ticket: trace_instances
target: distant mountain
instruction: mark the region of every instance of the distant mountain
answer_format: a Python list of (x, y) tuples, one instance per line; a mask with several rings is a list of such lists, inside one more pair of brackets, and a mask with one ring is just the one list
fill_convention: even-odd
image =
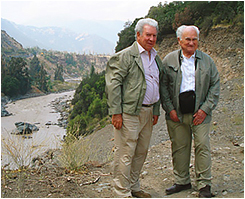
[(22, 50), (23, 48), (23, 46), (14, 39), (9, 36), (6, 32), (6, 31), (1, 30), (1, 48), (6, 49)]
[(62, 27), (68, 28), (68, 29), (77, 33), (84, 33), (93, 34), (97, 34), (106, 39), (116, 44), (119, 38), (118, 37), (118, 33), (122, 30), (125, 23), (124, 21), (112, 20), (98, 21), (90, 20), (81, 19), (72, 21), (62, 23)]
[(7, 31), (1, 30), (1, 57), (7, 59), (5, 58), (12, 57), (28, 57), (32, 56), (26, 51), (25, 50), (21, 44), (17, 42), (14, 38), (10, 37), (6, 32)]
[[(44, 49), (49, 50), (65, 51), (69, 52), (84, 53), (110, 54), (114, 53), (115, 44), (111, 41), (107, 40), (96, 34), (90, 34), (78, 33), (79, 29), (72, 31), (68, 29), (57, 27), (44, 27), (40, 28), (32, 26), (28, 26), (20, 25), (16, 24), (5, 19), (1, 19), (1, 30), (5, 30), (9, 35), (22, 44), (24, 48), (31, 47), (35, 47), (37, 46)], [(101, 29), (101, 32), (105, 32), (105, 31)], [(100, 34), (99, 30), (97, 34)]]

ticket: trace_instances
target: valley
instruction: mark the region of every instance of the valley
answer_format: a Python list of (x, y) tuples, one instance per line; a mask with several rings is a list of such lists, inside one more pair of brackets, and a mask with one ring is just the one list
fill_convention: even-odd
[[(244, 40), (243, 35), (238, 30), (227, 27), (213, 28), (207, 37), (201, 36), (200, 49), (209, 54), (214, 59), (221, 76), (221, 94), (219, 103), (213, 114), (212, 128), (210, 133), (212, 162), (212, 191), (216, 198), (244, 198), (244, 46), (243, 48)], [(112, 124), (94, 132), (88, 139), (92, 141), (89, 150), (96, 149), (97, 153), (94, 159), (87, 162), (85, 170), (71, 171), (61, 166), (59, 158), (62, 154), (60, 150), (55, 150), (51, 153), (45, 153), (39, 158), (40, 162), (33, 165), (32, 169), (22, 171), (22, 176), (6, 169), (2, 169), (2, 197), (35, 197), (74, 198), (82, 197), (91, 198), (115, 198), (112, 188), (112, 180), (113, 176), (111, 172), (114, 142)], [(198, 192), (195, 185), (194, 176), (194, 157), (192, 153), (191, 160), (190, 170), (193, 187), (192, 189), (171, 195), (165, 195), (165, 189), (173, 184), (174, 180), (172, 172), (171, 153), (171, 144), (168, 136), (164, 114), (162, 109), (158, 124), (154, 126), (149, 152), (140, 177), (142, 189), (150, 193), (155, 198), (194, 198), (198, 197)], [(178, 48), (175, 35), (168, 35), (157, 48), (158, 52), (162, 58), (169, 52)]]

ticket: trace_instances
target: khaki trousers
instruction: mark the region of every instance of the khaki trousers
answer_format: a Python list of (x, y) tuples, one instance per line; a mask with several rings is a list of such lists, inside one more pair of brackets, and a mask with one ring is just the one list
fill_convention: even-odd
[(169, 134), (172, 144), (172, 150), (173, 168), (176, 184), (187, 184), (191, 182), (190, 179), (189, 169), (190, 161), (191, 149), (192, 141), (192, 137), (194, 138), (195, 166), (197, 188), (200, 189), (207, 185), (211, 185), (211, 161), (210, 144), (209, 131), (210, 127), (210, 123), (194, 126), (192, 122), (193, 118), (192, 114), (185, 114), (183, 117), (183, 123), (176, 123), (171, 120), (167, 120), (167, 125)]
[(142, 107), (139, 115), (135, 116), (123, 113), (123, 124), (122, 129), (118, 130), (114, 128), (115, 144), (114, 167), (114, 175), (113, 179), (114, 185), (114, 189), (116, 193), (119, 197), (126, 197), (131, 196), (131, 191), (140, 191), (139, 175), (147, 155), (151, 136), (153, 127), (153, 107)]

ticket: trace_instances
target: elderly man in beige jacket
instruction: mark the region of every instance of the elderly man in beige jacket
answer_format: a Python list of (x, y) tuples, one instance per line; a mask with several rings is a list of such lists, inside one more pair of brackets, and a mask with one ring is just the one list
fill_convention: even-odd
[(112, 123), (114, 127), (115, 145), (114, 168), (114, 189), (119, 197), (137, 197), (146, 198), (152, 196), (140, 189), (139, 176), (148, 151), (153, 125), (157, 123), (158, 119), (160, 103), (159, 84), (159, 69), (162, 63), (154, 48), (157, 39), (158, 23), (154, 20), (149, 18), (139, 20), (135, 28), (136, 36), (136, 41), (129, 47), (117, 53), (110, 58), (107, 65), (105, 78), (106, 82), (106, 91), (108, 99), (109, 113), (112, 117)]

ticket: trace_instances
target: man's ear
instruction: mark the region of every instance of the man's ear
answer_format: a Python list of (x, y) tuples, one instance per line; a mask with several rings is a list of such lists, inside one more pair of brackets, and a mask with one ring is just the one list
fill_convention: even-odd
[(179, 45), (180, 44), (180, 40), (181, 41), (179, 37), (177, 38), (178, 40)]
[(141, 36), (140, 35), (140, 32), (137, 32), (137, 37)]

